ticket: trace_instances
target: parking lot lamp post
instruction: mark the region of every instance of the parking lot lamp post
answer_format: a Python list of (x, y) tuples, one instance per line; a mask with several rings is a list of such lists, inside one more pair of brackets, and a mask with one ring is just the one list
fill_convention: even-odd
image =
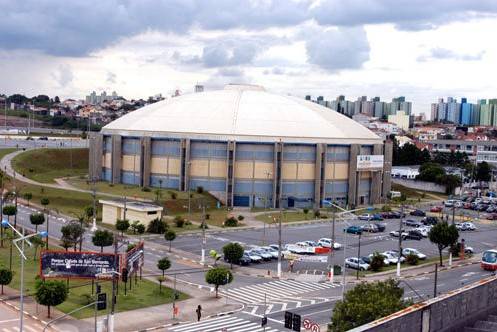
[(332, 220), (331, 237), (330, 250), (328, 259), (328, 263), (330, 268), (329, 275), (329, 281), (333, 283), (334, 275), (333, 254), (334, 254), (335, 234), (335, 228), (336, 212), (336, 208), (333, 203), (327, 200), (322, 200), (323, 205), (325, 205), (330, 208), (332, 209)]
[[(40, 235), (42, 237), (47, 237), (49, 233), (43, 231), (25, 236), (24, 233), (24, 228), (22, 228), (22, 232), (20, 232), (7, 221), (1, 221), (2, 227), (10, 227), (19, 237), (13, 241), (14, 246), (15, 245), (19, 252), (21, 256), (20, 287), (20, 313), (19, 328), (20, 332), (24, 331), (23, 330), (23, 321), (24, 313), (23, 315), (24, 309), (23, 311), (24, 303), (24, 261), (27, 259), (24, 253), (25, 246), (24, 245), (26, 241), (30, 247), (32, 245), (28, 239), (32, 237)], [(18, 242), (21, 242), (21, 246), (19, 248)]]
[(202, 240), (201, 259), (201, 264), (204, 265), (205, 263), (205, 254), (206, 242), (206, 238), (205, 227), (206, 229), (205, 220), (205, 205), (203, 205), (202, 208), (202, 218), (201, 222), (202, 232)]
[(281, 249), (282, 243), (282, 239), (281, 241), (282, 233), (282, 219), (283, 215), (282, 206), (282, 198), (280, 194), (279, 210), (280, 214), (279, 212), (278, 239), (278, 257), (277, 270), (277, 274), (278, 278), (281, 278), (281, 255), (282, 247)]
[(361, 260), (360, 255), (361, 240), (362, 230), (358, 235), (358, 266), (356, 276), (357, 281), (359, 279), (360, 265)]
[(405, 206), (401, 205), (401, 210), (399, 222), (399, 235), (398, 250), (397, 267), (396, 276), (399, 277), (400, 277), (401, 264), (402, 250), (402, 228), (404, 211), (404, 207)]

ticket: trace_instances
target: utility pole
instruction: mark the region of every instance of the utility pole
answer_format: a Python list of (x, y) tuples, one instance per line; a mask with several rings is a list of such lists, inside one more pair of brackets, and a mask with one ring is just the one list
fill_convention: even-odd
[(127, 197), (125, 195), (124, 198), (124, 208), (123, 215), (123, 219), (126, 220), (126, 215), (127, 209), (126, 205), (127, 201)]
[(433, 296), (434, 298), (437, 297), (437, 289), (438, 273), (438, 265), (436, 262), (435, 267), (434, 284), (434, 291)]
[(111, 307), (111, 311), (108, 323), (109, 331), (110, 332), (114, 332), (114, 316), (116, 300), (116, 277), (118, 277), (117, 270), (118, 272), (118, 239), (116, 235), (114, 238), (114, 256), (115, 254), (114, 263), (114, 271), (112, 279), (112, 294)]
[(280, 192), (279, 207), (279, 219), (278, 238), (278, 257), (277, 270), (277, 274), (278, 278), (281, 278), (281, 264), (282, 238), (282, 219), (283, 215), (282, 208), (282, 199), (281, 194)]
[(96, 219), (96, 182), (94, 177), (92, 177), (92, 197), (93, 201), (92, 214), (92, 220), (93, 224), (92, 225), (91, 231), (94, 232), (97, 230)]
[(361, 238), (362, 232), (359, 232), (358, 236), (358, 266), (356, 274), (356, 278), (357, 280), (359, 279), (360, 263), (361, 259), (360, 252), (361, 242)]
[(205, 263), (205, 252), (206, 242), (205, 223), (205, 205), (203, 205), (202, 208), (202, 219), (201, 223), (202, 229), (202, 240), (201, 259), (201, 264), (204, 265)]
[(396, 273), (397, 277), (400, 277), (401, 264), (402, 250), (402, 228), (404, 212), (404, 207), (402, 203), (401, 207), (401, 211), (399, 225), (399, 235), (398, 250), (397, 269)]
[(332, 206), (332, 221), (331, 238), (330, 249), (329, 258), (330, 274), (329, 281), (333, 283), (334, 277), (334, 270), (333, 257), (334, 253), (335, 235), (335, 226), (336, 214), (336, 210), (334, 206)]

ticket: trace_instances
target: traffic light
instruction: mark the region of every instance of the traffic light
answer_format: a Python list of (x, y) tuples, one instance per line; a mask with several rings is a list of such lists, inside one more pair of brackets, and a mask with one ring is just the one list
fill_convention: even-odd
[(107, 304), (106, 293), (99, 293), (97, 296), (97, 302), (98, 300), (97, 306), (97, 310), (105, 310), (107, 306)]
[(285, 320), (284, 324), (285, 328), (291, 329), (292, 328), (293, 318), (293, 314), (290, 312), (286, 311), (285, 314)]
[(263, 327), (267, 325), (267, 318), (265, 315), (263, 318), (262, 316), (261, 326)]
[(293, 331), (301, 332), (301, 316), (297, 314), (293, 314)]
[(121, 279), (122, 277), (122, 282), (127, 283), (128, 279), (128, 270), (127, 268), (123, 268), (122, 270)]

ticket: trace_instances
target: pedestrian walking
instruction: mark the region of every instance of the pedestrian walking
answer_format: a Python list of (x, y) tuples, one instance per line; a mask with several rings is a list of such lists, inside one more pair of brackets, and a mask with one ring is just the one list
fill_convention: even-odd
[(201, 305), (198, 305), (197, 309), (196, 310), (198, 321), (200, 321), (201, 317), (202, 312), (201, 314), (202, 309)]

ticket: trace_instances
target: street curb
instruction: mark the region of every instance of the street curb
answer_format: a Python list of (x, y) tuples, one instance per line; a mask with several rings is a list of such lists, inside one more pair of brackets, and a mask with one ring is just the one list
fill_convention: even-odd
[[(472, 265), (481, 263), (479, 261), (475, 261), (473, 262), (469, 262), (462, 264), (455, 265), (441, 268), (438, 271), (438, 272), (445, 271), (458, 268)], [(404, 277), (400, 277), (400, 279), (407, 279), (424, 275), (434, 273), (434, 270), (429, 270), (431, 271), (427, 271), (419, 273), (415, 275), (406, 276)]]
[[(48, 323), (40, 318), (26, 311), (24, 311), (24, 315), (25, 315), (43, 324), (43, 325), (47, 325)], [(21, 311), (20, 308), (15, 305), (10, 303), (7, 301), (3, 299), (0, 299), (0, 302), (10, 307), (19, 312)], [(62, 332), (57, 328), (53, 326), (48, 327), (53, 330)]]

